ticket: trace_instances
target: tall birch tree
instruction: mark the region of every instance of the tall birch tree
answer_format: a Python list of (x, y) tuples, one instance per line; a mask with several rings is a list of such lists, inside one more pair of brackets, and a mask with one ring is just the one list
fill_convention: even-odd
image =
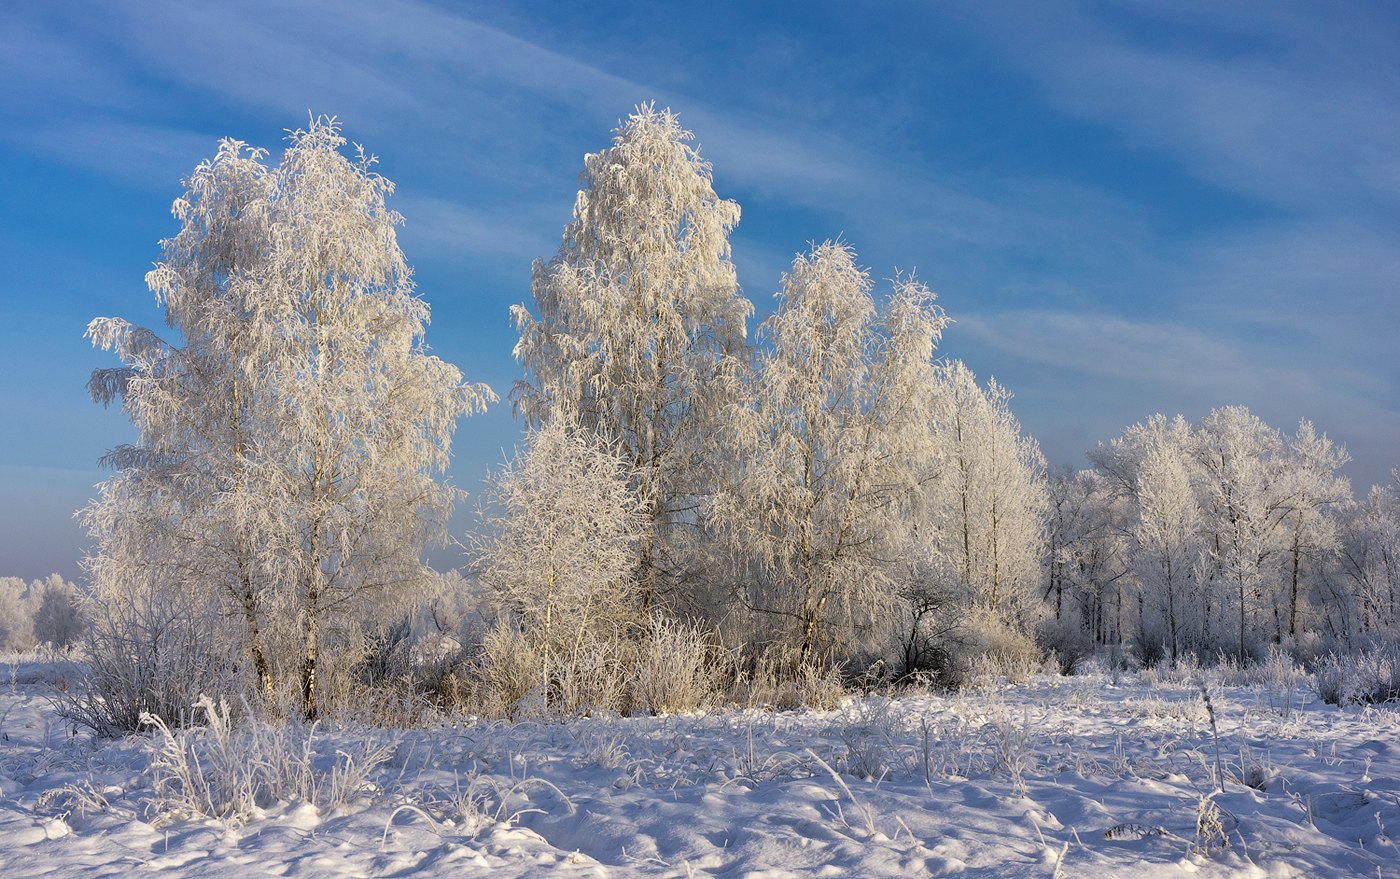
[(1275, 600), (1281, 578), (1280, 564), (1288, 546), (1286, 520), (1290, 505), (1284, 482), (1283, 440), (1279, 433), (1240, 405), (1213, 409), (1201, 422), (1195, 447), (1203, 474), (1201, 498), (1205, 518), (1209, 572), (1231, 594), (1234, 604), (1234, 647), (1241, 663), (1248, 659), (1250, 621), (1263, 626), (1265, 609), (1278, 606)]
[(683, 572), (679, 552), (687, 530), (697, 522), (700, 496), (706, 491), (704, 448), (718, 416), (734, 398), (744, 363), (746, 324), (753, 307), (739, 292), (727, 237), (739, 219), (739, 205), (715, 195), (710, 165), (702, 159), (674, 112), (643, 105), (618, 128), (611, 147), (586, 157), (572, 219), (554, 259), (535, 262), (531, 288), (535, 314), (519, 305), (511, 311), (521, 337), (514, 351), (527, 373), (512, 393), (516, 410), (532, 426), (556, 414), (573, 419), (620, 447), (634, 473), (648, 519), (636, 550), (642, 610), (649, 611)]
[(1137, 478), (1138, 517), (1131, 533), (1134, 559), (1140, 583), (1161, 621), (1170, 659), (1174, 663), (1181, 653), (1188, 628), (1188, 617), (1200, 609), (1194, 600), (1196, 564), (1199, 554), (1199, 513), (1188, 461), (1174, 444), (1158, 443), (1151, 448), (1141, 462)]
[(1302, 420), (1295, 435), (1287, 439), (1288, 468), (1285, 477), (1287, 546), (1287, 635), (1294, 638), (1300, 633), (1299, 617), (1305, 615), (1307, 567), (1321, 568), (1327, 556), (1339, 548), (1337, 513), (1352, 497), (1349, 482), (1336, 472), (1351, 459), (1346, 450), (1318, 432), (1310, 421)]
[[(124, 366), (94, 373), (92, 394), (104, 403), (120, 397), (140, 435), (136, 445), (116, 448), (106, 459), (118, 470), (85, 514), (98, 546), (89, 566), (101, 589), (139, 580), (173, 590), (208, 591), (207, 602), (229, 606), (241, 619), (260, 690), (270, 695), (279, 674), (297, 680), (302, 714), (317, 717), (321, 657), (328, 637), (335, 645), (382, 603), (421, 584), (427, 574), (419, 559), (425, 544), (442, 538), (456, 490), (442, 481), (457, 420), (495, 398), (484, 385), (464, 385), (459, 370), (428, 354), (423, 342), (429, 307), (417, 296), (394, 229), (403, 219), (385, 205), (394, 185), (373, 171), (374, 158), (357, 148), (348, 156), (337, 122), (323, 118), (289, 136), (289, 146), (275, 169), (261, 165), (262, 153), (227, 140), (214, 161), (200, 165), (174, 210), (183, 230), (163, 246), (164, 258), (147, 279), (177, 337), (168, 340), (118, 319), (98, 318), (88, 327), (95, 344), (116, 352)], [(278, 664), (261, 644), (264, 624), (277, 622), (297, 659)]]
[(253, 450), (259, 438), (257, 419), (273, 393), (260, 366), (276, 334), (277, 317), (266, 308), (272, 244), (270, 224), (275, 175), (262, 163), (266, 152), (226, 138), (213, 158), (200, 163), (186, 182), (187, 190), (171, 207), (181, 232), (161, 244), (162, 258), (146, 276), (146, 283), (164, 309), (172, 340), (119, 318), (97, 318), (87, 329), (94, 345), (115, 352), (123, 365), (94, 371), (88, 387), (94, 399), (106, 405), (119, 400), (139, 433), (137, 443), (112, 448), (101, 462), (117, 471), (82, 515), (98, 549), (85, 561), (100, 602), (129, 602), (133, 591), (160, 593), (192, 612), (220, 616), (229, 607), (238, 646), (264, 698), (272, 699), (274, 684), (266, 633), (270, 580), (264, 535), (269, 525), (267, 506), (257, 491)]
[(1009, 407), (1010, 394), (993, 380), (984, 392), (971, 371), (959, 360), (939, 365), (939, 386), (934, 421), (944, 455), (942, 474), (930, 499), (930, 514), (937, 527), (938, 551), (971, 606), (994, 614), (999, 621), (1024, 631), (1035, 614), (1048, 507), (1044, 460), (1035, 441), (1024, 435)]
[(907, 553), (921, 489), (936, 455), (927, 421), (932, 391), (932, 356), (946, 321), (930, 290), (912, 278), (898, 278), (886, 308), (877, 310), (868, 273), (858, 267), (851, 247), (828, 241), (797, 257), (783, 280), (776, 312), (762, 326), (752, 409), (735, 419), (746, 464), (737, 489), (719, 500), (717, 510), (743, 554), (760, 562), (762, 573), (745, 598), (760, 615), (789, 621), (801, 662), (809, 661), (819, 645), (845, 642), (891, 604), (901, 555)]

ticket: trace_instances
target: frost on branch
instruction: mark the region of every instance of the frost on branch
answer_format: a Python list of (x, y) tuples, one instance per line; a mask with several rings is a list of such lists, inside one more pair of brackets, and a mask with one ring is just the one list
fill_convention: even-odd
[(643, 621), (635, 565), (636, 546), (643, 533), (645, 511), (636, 494), (630, 464), (590, 433), (557, 418), (529, 434), (528, 445), (505, 470), (495, 476), (487, 498), (486, 533), (477, 540), (480, 575), (497, 600), (501, 627), (488, 641), (482, 670), (504, 713), (518, 713), (520, 699), (534, 693), (544, 708), (574, 712), (592, 707), (615, 708), (606, 691), (588, 672), (601, 658), (618, 667)]

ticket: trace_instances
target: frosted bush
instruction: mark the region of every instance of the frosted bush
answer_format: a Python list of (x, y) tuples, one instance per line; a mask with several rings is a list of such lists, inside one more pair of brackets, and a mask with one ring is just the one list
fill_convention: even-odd
[(714, 702), (717, 686), (717, 674), (712, 655), (716, 649), (700, 626), (668, 620), (658, 615), (653, 617), (647, 639), (638, 650), (632, 684), (632, 704), (634, 709), (662, 714), (693, 710)]
[(1063, 620), (1048, 619), (1037, 628), (1036, 639), (1040, 647), (1048, 651), (1053, 658), (1060, 674), (1069, 675), (1079, 672), (1084, 663), (1092, 657), (1095, 645), (1077, 619), (1067, 618)]
[[(1199, 679), (1201, 675), (1201, 666), (1195, 654), (1185, 653), (1172, 663), (1166, 674), (1166, 682), (1179, 686), (1193, 686)], [(1229, 675), (1231, 670), (1235, 666), (1233, 658), (1223, 656), (1217, 677)]]
[(800, 666), (795, 674), (779, 691), (777, 707), (786, 708), (806, 707), (827, 710), (837, 708), (847, 694), (842, 679), (839, 667), (808, 662)]
[(99, 736), (116, 737), (136, 732), (144, 726), (143, 717), (150, 715), (173, 727), (184, 722), (201, 694), (208, 692), (239, 692), (238, 674), (226, 653), (218, 651), (218, 621), (197, 615), (180, 598), (142, 589), (121, 599), (94, 600), (89, 606), (92, 622), (86, 645), (87, 673), (75, 689), (61, 695), (59, 708), (63, 715), (94, 730)]
[(803, 706), (824, 709), (835, 708), (847, 694), (838, 665), (819, 663), (815, 660), (801, 661), (798, 649), (775, 644), (751, 653), (740, 661), (730, 688), (729, 701), (744, 707), (763, 707), (789, 711)]
[(1320, 697), (1327, 703), (1342, 706), (1356, 704), (1377, 704), (1400, 698), (1400, 643), (1377, 644), (1353, 654), (1330, 654), (1319, 663), (1316, 670), (1316, 684)]
[(559, 663), (552, 684), (550, 707), (554, 713), (573, 715), (601, 715), (621, 713), (629, 709), (631, 658), (631, 646), (623, 642), (589, 641), (582, 644), (567, 661)]
[(1260, 701), (1266, 703), (1270, 709), (1286, 716), (1291, 715), (1297, 701), (1298, 693), (1307, 680), (1307, 674), (1295, 665), (1290, 655), (1277, 645), (1270, 648), (1266, 661), (1249, 668), (1250, 683), (1258, 694)]
[(939, 671), (939, 682), (950, 688), (985, 687), (995, 686), (1002, 679), (1011, 684), (1024, 683), (1044, 668), (1040, 653), (1031, 637), (991, 618), (964, 628), (946, 647), (947, 661)]
[(513, 719), (537, 719), (575, 715), (617, 714), (630, 708), (633, 647), (627, 643), (583, 639), (568, 653), (556, 653), (540, 647), (533, 639), (506, 626), (500, 626), (486, 635), (475, 669), (478, 680), (481, 710), (488, 715)]
[(1026, 797), (1025, 773), (1034, 769), (1036, 757), (1032, 748), (1029, 718), (1024, 709), (1020, 717), (1015, 717), (1003, 703), (994, 699), (989, 705), (991, 718), (983, 730), (985, 745), (993, 758), (996, 771), (1006, 773), (1017, 795)]
[(474, 669), (479, 681), (481, 708), (486, 715), (512, 718), (545, 713), (545, 656), (517, 631), (503, 625), (491, 630), (483, 639), (481, 652)]

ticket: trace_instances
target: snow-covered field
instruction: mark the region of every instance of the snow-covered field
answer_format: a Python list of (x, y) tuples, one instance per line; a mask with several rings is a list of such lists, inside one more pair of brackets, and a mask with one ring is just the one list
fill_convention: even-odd
[[(583, 719), (561, 724), (479, 724), (397, 732), (317, 729), (266, 731), (259, 749), (237, 731), (220, 751), (207, 733), (171, 741), (156, 734), (107, 743), (71, 729), (48, 700), (63, 683), (63, 665), (26, 662), (0, 670), (0, 877), (123, 876), (138, 868), (179, 876), (645, 876), (1132, 876), (1400, 877), (1400, 857), (1389, 836), (1400, 826), (1400, 715), (1393, 709), (1342, 710), (1322, 704), (1307, 687), (1293, 693), (1261, 687), (1212, 687), (1226, 791), (1209, 799), (1217, 749), (1199, 684), (1099, 677), (1050, 678), (963, 695), (849, 698), (839, 710), (780, 713), (751, 710), (662, 718)], [(272, 758), (265, 746), (274, 738), (292, 752), (286, 765), (314, 768), (301, 782), (321, 803), (267, 801), (224, 820), (193, 814), (181, 805), (179, 770), (192, 742), (206, 778), (232, 777)]]

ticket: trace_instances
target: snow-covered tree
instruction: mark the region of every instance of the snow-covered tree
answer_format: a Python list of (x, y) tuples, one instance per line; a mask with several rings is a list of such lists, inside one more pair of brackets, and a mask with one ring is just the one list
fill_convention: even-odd
[(800, 661), (808, 661), (819, 645), (846, 644), (852, 633), (867, 630), (877, 613), (892, 606), (900, 567), (906, 560), (920, 492), (936, 454), (928, 425), (933, 352), (946, 321), (930, 290), (910, 277), (898, 278), (887, 306), (877, 310), (868, 274), (857, 266), (853, 249), (828, 241), (797, 257), (782, 282), (777, 311), (762, 325), (752, 408), (731, 418), (745, 465), (737, 487), (716, 501), (716, 511), (743, 556), (759, 561), (762, 572), (747, 588), (747, 605), (761, 614), (788, 620)]
[[(225, 140), (214, 159), (199, 165), (173, 210), (182, 231), (163, 245), (163, 259), (146, 278), (177, 337), (168, 340), (117, 318), (98, 318), (88, 328), (95, 345), (116, 352), (123, 366), (94, 372), (90, 390), (104, 404), (119, 398), (139, 432), (137, 444), (114, 449), (105, 460), (118, 470), (83, 514), (97, 547), (87, 566), (99, 595), (115, 601), (128, 588), (154, 589), (193, 598), (207, 613), (230, 614), (239, 621), (244, 652), (264, 694), (270, 697), (278, 675), (299, 680), (302, 712), (317, 716), (318, 669), (325, 632), (341, 636), (385, 600), (413, 588), (426, 574), (418, 558), (425, 544), (442, 537), (456, 490), (440, 481), (457, 419), (493, 399), (487, 387), (464, 385), (457, 369), (427, 354), (422, 342), (429, 308), (416, 294), (394, 232), (402, 217), (385, 207), (394, 186), (372, 170), (374, 159), (358, 150), (349, 158), (336, 121), (322, 118), (290, 136), (290, 145), (275, 169), (263, 165), (264, 152)], [(274, 653), (265, 643), (269, 626), (287, 642)]]
[(1, 577), (0, 582), (0, 651), (20, 651), (33, 645), (33, 616), (24, 581), (16, 577)]
[(1202, 469), (1202, 501), (1205, 520), (1209, 576), (1228, 590), (1234, 602), (1235, 647), (1239, 660), (1245, 661), (1249, 654), (1251, 621), (1262, 629), (1277, 631), (1277, 626), (1266, 627), (1266, 614), (1271, 608), (1277, 614), (1281, 562), (1288, 547), (1287, 515), (1289, 510), (1281, 434), (1240, 405), (1213, 410), (1201, 421), (1195, 450)]
[(1299, 634), (1300, 609), (1306, 596), (1305, 580), (1307, 565), (1319, 570), (1327, 561), (1326, 556), (1338, 548), (1337, 512), (1352, 498), (1349, 482), (1336, 472), (1351, 459), (1346, 451), (1315, 430), (1311, 422), (1302, 420), (1295, 436), (1288, 438), (1283, 491), (1287, 497), (1285, 517), (1288, 545), (1287, 635), (1294, 638)]
[(282, 356), (264, 362), (270, 380), (280, 391), (280, 405), (269, 413), (278, 445), (271, 485), (279, 501), (273, 536), (283, 584), (290, 584), (303, 635), (301, 681), (306, 715), (316, 715), (316, 677), (321, 626), (336, 626), (432, 576), (419, 561), (424, 545), (445, 538), (447, 519), (458, 492), (438, 478), (447, 469), (452, 434), (460, 417), (483, 409), (495, 396), (483, 385), (464, 385), (458, 369), (427, 353), (422, 340), (429, 316), (427, 304), (417, 296), (394, 231), (403, 218), (384, 205), (394, 186), (372, 170), (373, 159), (361, 151), (349, 159), (340, 152), (345, 142), (334, 122), (322, 121), (295, 135), (279, 166), (273, 208), (275, 301), (285, 309)]
[(84, 623), (79, 606), (79, 593), (76, 586), (55, 573), (45, 578), (27, 582), (17, 577), (0, 577), (0, 651), (20, 651), (32, 649), (37, 643), (49, 643), (61, 648), (69, 646), (80, 636)]
[(1333, 581), (1326, 583), (1327, 596), (1323, 603), (1331, 634), (1348, 642), (1357, 635), (1393, 631), (1400, 627), (1400, 493), (1395, 485), (1373, 487), (1364, 500), (1349, 506), (1343, 521), (1338, 558), (1338, 572)]
[(944, 457), (941, 477), (937, 482), (930, 510), (938, 532), (938, 550), (953, 575), (958, 577), (968, 605), (995, 616), (998, 621), (1023, 631), (1033, 622), (1039, 603), (1039, 583), (1047, 505), (1043, 459), (1034, 440), (1021, 434), (1020, 426), (1009, 408), (1010, 394), (993, 380), (984, 392), (969, 369), (960, 360), (940, 364), (935, 423)]
[(682, 572), (685, 532), (697, 523), (699, 500), (710, 481), (698, 465), (716, 458), (704, 453), (718, 416), (735, 397), (745, 354), (745, 325), (753, 307), (739, 292), (727, 236), (739, 219), (739, 205), (714, 194), (710, 166), (702, 159), (674, 113), (644, 104), (618, 129), (612, 147), (586, 157), (572, 220), (566, 227), (558, 254), (548, 262), (536, 261), (532, 277), (533, 317), (523, 305), (511, 310), (521, 336), (514, 352), (528, 373), (513, 391), (514, 404), (529, 424), (538, 425), (558, 414), (619, 444), (633, 471), (649, 521), (638, 544), (636, 566), (643, 609), (650, 609)]
[[(1059, 531), (1056, 553), (1061, 590), (1071, 596), (1081, 622), (1094, 642), (1121, 648), (1129, 631), (1126, 616), (1125, 588), (1129, 572), (1129, 555), (1126, 522), (1130, 503), (1115, 491), (1111, 480), (1095, 470), (1082, 470), (1066, 479), (1058, 490), (1052, 485), (1052, 528)], [(1064, 607), (1063, 599), (1053, 593), (1047, 593), (1057, 610)], [(1055, 494), (1063, 494), (1063, 499), (1056, 505), (1053, 501)], [(1061, 612), (1057, 618), (1063, 623), (1065, 614)]]
[(1175, 662), (1182, 651), (1190, 617), (1197, 611), (1195, 575), (1199, 556), (1199, 517), (1189, 460), (1173, 442), (1159, 442), (1149, 449), (1137, 474), (1137, 520), (1131, 534), (1135, 567), (1140, 585), (1160, 622), (1170, 660)]
[(33, 624), (34, 637), (40, 643), (48, 644), (56, 648), (65, 649), (78, 642), (84, 631), (84, 622), (80, 604), (80, 597), (75, 586), (62, 580), (58, 575), (54, 574), (45, 582), (39, 606), (34, 613)]
[(1349, 457), (1304, 419), (1292, 437), (1279, 432), (1239, 406), (1215, 409), (1195, 428), (1182, 417), (1153, 416), (1088, 454), (1122, 512), (1116, 517), (1131, 561), (1126, 570), (1139, 598), (1139, 645), (1150, 655), (1159, 644), (1174, 658), (1183, 650), (1202, 653), (1230, 650), (1243, 659), (1266, 638), (1278, 643), (1312, 632), (1308, 614), (1316, 606), (1336, 636), (1351, 629), (1356, 606), (1343, 581), (1365, 579), (1354, 560), (1368, 555), (1364, 541), (1339, 541), (1338, 517), (1350, 502), (1350, 488), (1337, 471)]
[(1090, 456), (1122, 510), (1117, 525), (1125, 542), (1127, 583), (1136, 594), (1136, 626), (1139, 647), (1148, 658), (1164, 647), (1167, 659), (1175, 661), (1189, 642), (1196, 649), (1203, 649), (1210, 639), (1204, 629), (1212, 616), (1213, 585), (1200, 576), (1203, 522), (1198, 493), (1202, 479), (1196, 455), (1196, 437), (1189, 423), (1181, 416), (1169, 419), (1159, 413), (1127, 429), (1123, 435), (1092, 451)]
[(495, 475), (484, 502), (486, 532), (479, 538), (478, 553), (481, 579), (492, 593), (507, 621), (539, 662), (540, 679), (532, 684), (547, 694), (555, 678), (571, 676), (585, 652), (595, 644), (625, 640), (643, 624), (635, 562), (636, 544), (642, 537), (645, 515), (637, 496), (630, 464), (592, 434), (557, 418), (529, 434), (528, 445), (505, 470)]
[(191, 582), (223, 592), (213, 600), (236, 607), (242, 643), (264, 695), (271, 697), (273, 681), (264, 631), (266, 580), (258, 574), (266, 505), (251, 491), (249, 455), (257, 438), (253, 422), (260, 397), (267, 398), (261, 360), (277, 319), (258, 303), (268, 301), (261, 281), (268, 275), (272, 244), (269, 227), (274, 176), (262, 162), (265, 152), (226, 138), (214, 158), (197, 166), (172, 210), (183, 229), (162, 244), (162, 261), (147, 275), (147, 283), (166, 312), (166, 323), (184, 338), (171, 342), (118, 318), (98, 318), (87, 330), (96, 345), (115, 351), (124, 366), (94, 371), (90, 385), (93, 397), (105, 405), (119, 399), (141, 435), (136, 445), (113, 448), (103, 461), (118, 471), (83, 514), (99, 550), (86, 561), (100, 600), (121, 601), (129, 588), (166, 589), (181, 595)]

